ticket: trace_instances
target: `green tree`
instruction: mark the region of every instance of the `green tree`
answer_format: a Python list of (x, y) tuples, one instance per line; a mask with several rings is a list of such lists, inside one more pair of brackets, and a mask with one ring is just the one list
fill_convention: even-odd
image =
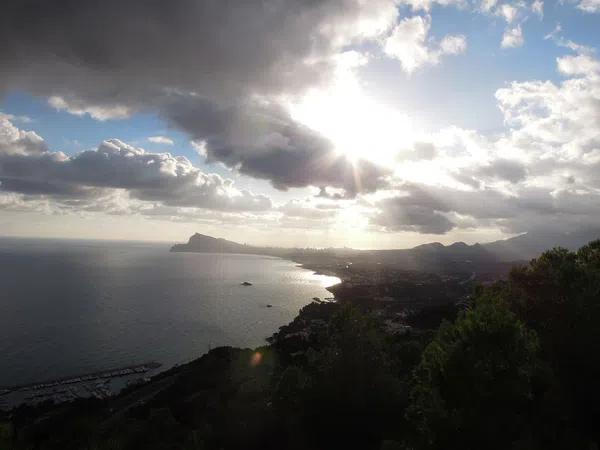
[(504, 302), (493, 295), (479, 299), (473, 309), (462, 314), (453, 324), (443, 323), (434, 339), (424, 351), (421, 362), (414, 373), (407, 416), (415, 424), (417, 432), (416, 445), (421, 448), (444, 449), (508, 449), (529, 438), (533, 395), (533, 381), (537, 368), (538, 342), (535, 333), (530, 331), (517, 319)]
[(592, 242), (575, 252), (557, 248), (546, 252), (526, 266), (513, 270), (507, 282), (498, 284), (490, 288), (509, 302), (511, 308), (527, 325), (539, 334), (542, 356), (558, 377), (565, 401), (564, 408), (574, 416), (574, 425), (597, 442), (600, 438), (597, 426), (600, 416), (600, 333), (600, 256), (600, 240)]
[(324, 345), (319, 351), (309, 351), (306, 365), (300, 369), (292, 367), (283, 372), (275, 394), (280, 406), (285, 406), (299, 417), (298, 435), (307, 438), (306, 448), (345, 448), (378, 449), (385, 434), (393, 432), (398, 419), (402, 416), (405, 404), (405, 390), (393, 371), (389, 344), (377, 321), (351, 307), (345, 307), (330, 320), (324, 340)]

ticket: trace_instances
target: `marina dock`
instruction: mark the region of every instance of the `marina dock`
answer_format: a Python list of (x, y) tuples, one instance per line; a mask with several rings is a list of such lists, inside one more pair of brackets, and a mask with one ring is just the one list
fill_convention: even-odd
[(21, 404), (35, 404), (47, 401), (52, 401), (56, 403), (71, 401), (81, 398), (93, 398), (103, 399), (117, 394), (126, 386), (143, 381), (156, 373), (161, 364), (152, 361), (146, 363), (84, 374), (40, 382), (7, 387), (0, 387), (0, 410), (9, 410)]

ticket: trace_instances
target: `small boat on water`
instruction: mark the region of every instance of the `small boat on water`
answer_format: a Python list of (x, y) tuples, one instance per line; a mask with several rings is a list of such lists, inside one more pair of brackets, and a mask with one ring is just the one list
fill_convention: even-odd
[(248, 282), (249, 281), (245, 281), (240, 284), (243, 286), (252, 286), (252, 283)]
[(273, 305), (271, 304), (267, 304), (266, 307), (268, 308), (272, 308)]

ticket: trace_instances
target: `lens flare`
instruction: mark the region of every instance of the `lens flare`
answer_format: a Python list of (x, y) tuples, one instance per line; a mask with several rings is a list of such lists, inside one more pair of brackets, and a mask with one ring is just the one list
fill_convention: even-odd
[(261, 364), (263, 356), (260, 352), (256, 352), (254, 353), (253, 353), (250, 360), (250, 364), (252, 367), (256, 367)]

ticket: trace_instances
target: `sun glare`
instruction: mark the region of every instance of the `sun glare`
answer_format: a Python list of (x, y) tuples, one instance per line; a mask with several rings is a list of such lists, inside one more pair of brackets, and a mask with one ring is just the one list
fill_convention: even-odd
[(334, 82), (326, 89), (314, 89), (298, 102), (290, 104), (290, 110), (294, 119), (308, 126), (331, 140), (336, 150), (353, 160), (366, 159), (381, 164), (390, 164), (396, 159), (398, 152), (410, 147), (418, 137), (418, 132), (412, 119), (401, 111), (378, 102), (366, 95), (354, 72), (346, 68), (339, 73)]

